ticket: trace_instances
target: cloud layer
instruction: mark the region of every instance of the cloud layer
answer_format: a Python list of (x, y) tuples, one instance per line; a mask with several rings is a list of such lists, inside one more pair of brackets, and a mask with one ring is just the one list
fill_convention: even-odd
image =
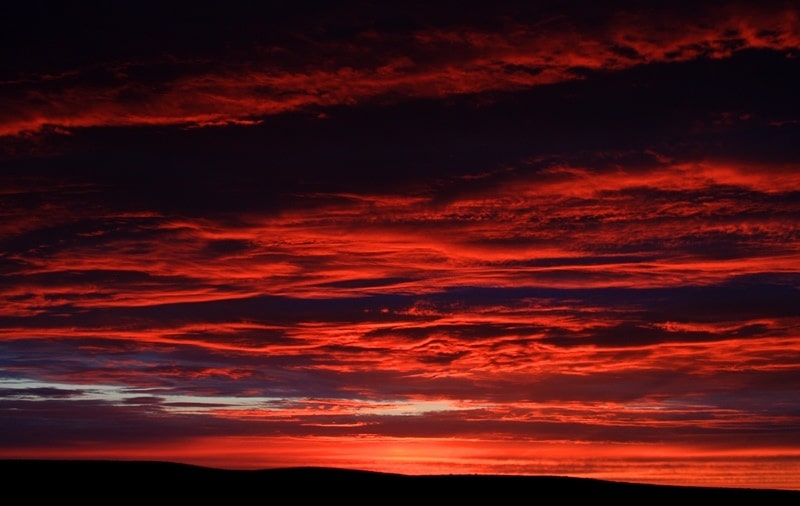
[(5, 111), (0, 121), (0, 136), (15, 136), (47, 130), (61, 132), (90, 127), (175, 125), (189, 127), (256, 124), (266, 116), (300, 110), (324, 111), (326, 107), (413, 98), (442, 99), (455, 95), (510, 91), (585, 78), (587, 73), (617, 71), (641, 65), (725, 58), (742, 51), (763, 49), (793, 53), (800, 49), (800, 34), (797, 9), (788, 4), (779, 8), (740, 5), (714, 6), (688, 16), (640, 9), (616, 12), (591, 29), (576, 25), (573, 19), (562, 16), (530, 23), (507, 23), (500, 32), (472, 27), (433, 26), (407, 32), (382, 33), (366, 28), (349, 39), (293, 38), (287, 46), (273, 46), (230, 61), (197, 57), (186, 61), (167, 56), (151, 61), (117, 61), (66, 70), (57, 74), (23, 74), (0, 83), (0, 103)]
[(0, 130), (0, 456), (158, 458), (229, 467), (332, 465), (415, 473), (478, 472), (564, 474), (665, 483), (800, 488), (797, 390), (800, 386), (800, 173), (798, 165), (798, 11), (789, 4), (713, 4), (702, 10), (624, 8), (584, 20), (582, 10), (443, 21), (427, 10), (406, 23), (383, 25), (379, 16), (347, 26), (308, 23), (306, 36), (286, 28), (267, 43), (139, 56), (119, 45), (117, 54), (76, 55), (73, 68), (38, 59), (2, 75)]

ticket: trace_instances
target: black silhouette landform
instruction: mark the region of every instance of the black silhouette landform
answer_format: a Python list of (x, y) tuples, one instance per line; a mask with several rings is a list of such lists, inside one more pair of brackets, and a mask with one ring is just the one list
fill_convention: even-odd
[(800, 505), (800, 491), (751, 488), (722, 488), (654, 485), (557, 476), (453, 475), (429, 475), (417, 476), (335, 468), (303, 467), (254, 470), (227, 470), (169, 462), (144, 461), (66, 460), (0, 460), (0, 472), (6, 493), (21, 492), (26, 502), (77, 500), (82, 503), (125, 504), (167, 504), (176, 501), (194, 501), (203, 504), (343, 504), (451, 504), (455, 501), (471, 504), (569, 504), (576, 500), (614, 500), (618, 505), (629, 502), (645, 506), (651, 500), (659, 504), (686, 501), (690, 504), (725, 504), (729, 501), (743, 501), (760, 506), (776, 504)]

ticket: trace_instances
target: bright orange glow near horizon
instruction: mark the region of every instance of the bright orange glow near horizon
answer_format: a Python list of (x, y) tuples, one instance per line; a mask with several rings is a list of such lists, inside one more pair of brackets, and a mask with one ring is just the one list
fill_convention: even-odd
[(227, 437), (185, 441), (154, 447), (116, 447), (52, 448), (46, 451), (32, 449), (0, 457), (10, 458), (142, 460), (170, 461), (223, 469), (252, 470), (288, 467), (330, 467), (412, 475), (491, 474), (531, 476), (565, 476), (668, 485), (798, 490), (796, 476), (800, 469), (800, 451), (782, 449), (721, 449), (673, 445), (666, 443), (579, 443), (567, 441), (521, 441), (498, 439), (348, 437), (310, 437)]
[(800, 103), (800, 17), (793, 3), (713, 0), (706, 6), (573, 3), (497, 1), (455, 11), (413, 0), (401, 11), (378, 2), (344, 2), (318, 9), (271, 3), (214, 11), (214, 29), (177, 11), (115, 5), (101, 11), (54, 6), (13, 6), (0, 87), (0, 458), (167, 460), (234, 469), (297, 466), (332, 466), (410, 474), (546, 474), (665, 484), (800, 490)]

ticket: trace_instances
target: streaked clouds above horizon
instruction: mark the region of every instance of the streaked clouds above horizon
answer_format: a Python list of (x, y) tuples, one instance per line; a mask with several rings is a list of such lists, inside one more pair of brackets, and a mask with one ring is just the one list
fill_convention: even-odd
[[(623, 1), (614, 9), (576, 0), (557, 8), (534, 2), (495, 2), (469, 12), (411, 2), (404, 11), (358, 1), (311, 11), (281, 3), (272, 7), (198, 7), (197, 16), (117, 7), (93, 13), (36, 3), (15, 13), (17, 44), (2, 49), (9, 65), (0, 78), (0, 456), (162, 458), (233, 467), (321, 464), (407, 472), (555, 473), (675, 483), (800, 487), (800, 112), (800, 10), (790, 2), (710, 2), (701, 9), (679, 1), (670, 8)], [(56, 26), (56, 15), (67, 16), (73, 27)], [(220, 30), (203, 31), (216, 13)], [(119, 33), (104, 23), (120, 19)], [(661, 475), (651, 465), (667, 463)]]

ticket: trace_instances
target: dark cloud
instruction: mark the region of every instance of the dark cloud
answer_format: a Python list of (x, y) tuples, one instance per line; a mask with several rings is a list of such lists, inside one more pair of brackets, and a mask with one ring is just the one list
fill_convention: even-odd
[(56, 399), (80, 396), (82, 392), (78, 390), (50, 387), (27, 387), (25, 388), (0, 388), (0, 397), (5, 398), (31, 397), (43, 399), (49, 399), (56, 398)]
[[(526, 168), (522, 160), (546, 157), (557, 163), (575, 163), (596, 166), (641, 165), (625, 153), (655, 152), (666, 158), (723, 158), (756, 163), (784, 164), (796, 158), (797, 125), (771, 126), (800, 110), (794, 90), (799, 77), (791, 59), (768, 53), (750, 53), (708, 62), (653, 65), (498, 97), (478, 108), (468, 99), (455, 99), (449, 103), (421, 101), (378, 107), (341, 108), (329, 111), (325, 121), (302, 115), (279, 116), (258, 126), (191, 130), (153, 129), (95, 130), (74, 133), (64, 157), (3, 162), (6, 174), (40, 173), (74, 183), (94, 183), (89, 201), (85, 193), (46, 195), (47, 202), (64, 199), (65, 207), (76, 213), (89, 203), (127, 210), (160, 210), (199, 213), (248, 209), (274, 210), (299, 203), (295, 195), (313, 191), (362, 191), (419, 187), (420, 182), (439, 186), (444, 194), (459, 189), (449, 180), (459, 174), (479, 174), (506, 167), (515, 167), (514, 174), (538, 170), (536, 164)], [(740, 110), (754, 118), (739, 125), (710, 127), (715, 117)], [(597, 154), (612, 150), (630, 158), (611, 160)], [(740, 79), (743, 66), (760, 79)], [(769, 94), (759, 89), (769, 82)], [(98, 172), (100, 166), (114, 169)]]

